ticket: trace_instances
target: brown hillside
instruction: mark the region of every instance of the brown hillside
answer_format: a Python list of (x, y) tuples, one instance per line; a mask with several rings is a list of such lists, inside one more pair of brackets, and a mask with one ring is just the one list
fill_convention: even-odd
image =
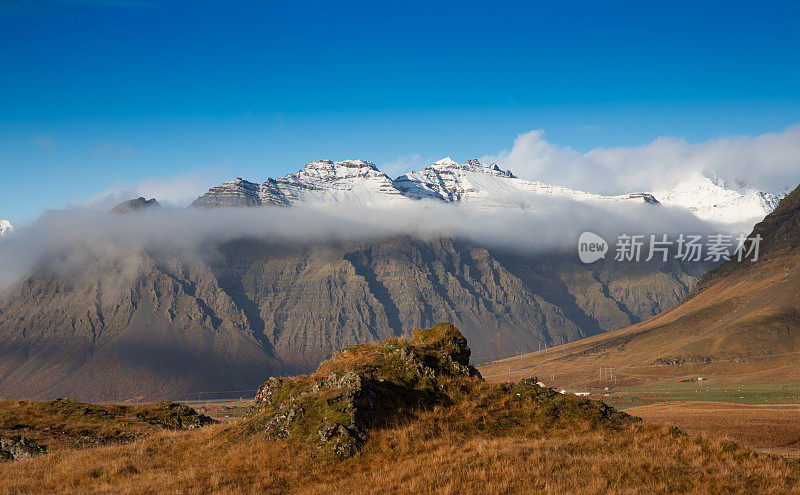
[(755, 227), (751, 235), (762, 235), (759, 260), (755, 262), (728, 261), (702, 278), (697, 287), (682, 303), (666, 313), (632, 326), (539, 352), (488, 364), (480, 368), (487, 380), (504, 379), (538, 373), (565, 384), (603, 385), (600, 367), (614, 367), (618, 385), (640, 383), (659, 379), (704, 376), (727, 379), (744, 378), (760, 381), (800, 380), (800, 258), (800, 187), (783, 200), (777, 209)]

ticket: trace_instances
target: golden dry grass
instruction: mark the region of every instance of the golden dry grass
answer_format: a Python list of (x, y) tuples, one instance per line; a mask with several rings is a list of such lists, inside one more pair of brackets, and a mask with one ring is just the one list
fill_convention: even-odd
[[(643, 423), (601, 404), (571, 395), (561, 395), (526, 382), (497, 384), (482, 381), (431, 350), (401, 340), (353, 347), (336, 355), (313, 375), (287, 381), (298, 402), (310, 397), (304, 412), (286, 440), (269, 439), (261, 421), (277, 412), (270, 406), (244, 418), (191, 431), (156, 431), (124, 444), (58, 450), (29, 460), (0, 464), (0, 493), (454, 493), (766, 493), (800, 493), (800, 463), (754, 452), (729, 441), (702, 436), (689, 436), (669, 427)], [(329, 398), (332, 387), (313, 397), (296, 387), (329, 372), (339, 373), (356, 368), (372, 381), (374, 394), (385, 394), (373, 407), (362, 411), (386, 417), (374, 425), (365, 444), (355, 455), (343, 460), (325, 454), (317, 426), (324, 423), (311, 406)], [(421, 379), (410, 373), (420, 361), (437, 366), (436, 378)], [(395, 350), (402, 344), (418, 360), (407, 364)], [(401, 400), (419, 390), (428, 390), (427, 400)]]
[(417, 412), (410, 421), (375, 431), (360, 453), (345, 461), (323, 460), (295, 444), (242, 434), (237, 424), (217, 425), (193, 431), (162, 431), (128, 444), (55, 452), (31, 460), (0, 465), (0, 493), (368, 493), (654, 493), (796, 493), (800, 488), (800, 467), (797, 463), (759, 454), (719, 440), (675, 434), (670, 428), (636, 423), (623, 424), (618, 428), (600, 428), (586, 421), (575, 421), (570, 428), (548, 428), (518, 424), (503, 429), (498, 413), (509, 404), (499, 403), (495, 409), (467, 401), (458, 406), (441, 406)]
[(729, 438), (751, 448), (767, 452), (776, 452), (795, 457), (800, 456), (800, 405), (795, 405), (780, 407), (770, 407), (709, 402), (671, 401), (630, 408), (625, 411), (641, 418), (649, 423), (675, 426), (688, 433), (697, 434), (705, 434), (720, 438)]

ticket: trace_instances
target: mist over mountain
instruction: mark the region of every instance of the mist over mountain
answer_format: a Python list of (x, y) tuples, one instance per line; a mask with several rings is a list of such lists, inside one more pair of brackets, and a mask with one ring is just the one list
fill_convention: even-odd
[(513, 173), (473, 160), (460, 164), (448, 159), (393, 180), (370, 163), (358, 160), (312, 162), (297, 173), (258, 184), (241, 179), (215, 186), (186, 209), (163, 207), (143, 197), (124, 202), (112, 209), (85, 208), (48, 212), (0, 244), (0, 395), (38, 398), (70, 395), (86, 400), (157, 399), (191, 393), (245, 390), (262, 382), (265, 377), (309, 371), (344, 346), (410, 334), (411, 330), (444, 321), (454, 322), (470, 340), (476, 362), (492, 360), (568, 342), (639, 322), (678, 304), (714, 262), (653, 261), (648, 263), (619, 263), (612, 256), (587, 266), (576, 258), (579, 233), (589, 230), (611, 241), (622, 233), (660, 234), (736, 232), (742, 224), (704, 222), (691, 208), (665, 206), (649, 193), (604, 196), (517, 178)]
[(452, 204), (471, 210), (498, 211), (510, 210), (541, 211), (553, 210), (547, 203), (566, 200), (598, 205), (613, 203), (629, 203), (662, 204), (687, 211), (701, 220), (719, 225), (726, 230), (746, 232), (777, 205), (782, 193), (772, 194), (741, 183), (727, 183), (718, 176), (707, 173), (691, 173), (671, 188), (650, 192), (631, 192), (619, 195), (606, 196), (519, 178), (509, 170), (502, 170), (495, 164), (488, 165), (474, 158), (461, 164), (448, 157), (438, 161), (420, 171), (409, 172), (393, 180), (372, 163), (361, 160), (336, 161), (326, 160), (309, 163), (297, 173), (276, 179), (270, 178), (260, 184), (240, 178), (215, 186), (191, 203), (195, 207), (240, 207), (324, 204), (355, 204), (370, 207), (394, 207), (420, 200)]
[(0, 271), (4, 288), (0, 296), (0, 393), (5, 396), (50, 397), (67, 395), (94, 400), (172, 397), (186, 393), (249, 389), (270, 376), (308, 371), (343, 346), (401, 335), (439, 321), (455, 321), (472, 341), (476, 361), (490, 360), (572, 340), (640, 321), (677, 303), (709, 266), (702, 263), (621, 264), (608, 259), (589, 266), (579, 262), (574, 251), (578, 234), (586, 228), (610, 237), (621, 231), (647, 231), (656, 225), (667, 231), (706, 231), (712, 227), (686, 212), (636, 200), (578, 200), (547, 194), (534, 208), (467, 208), (437, 200), (405, 200), (390, 207), (368, 208), (361, 204), (301, 204), (287, 208), (142, 208), (121, 216), (94, 209), (49, 212), (0, 244)]
[(794, 124), (779, 131), (754, 135), (723, 136), (693, 143), (682, 137), (662, 136), (648, 143), (636, 146), (597, 147), (583, 153), (571, 147), (557, 145), (547, 140), (544, 130), (536, 129), (519, 135), (510, 149), (480, 159), (488, 163), (498, 163), (500, 167), (513, 170), (519, 177), (604, 194), (615, 194), (632, 191), (667, 191), (690, 179), (699, 176), (723, 182), (730, 189), (748, 188), (779, 196), (791, 192), (800, 180), (800, 125)]
[[(800, 314), (798, 310), (798, 288), (800, 284), (800, 187), (797, 187), (768, 215), (753, 228), (750, 238), (760, 237), (758, 259), (754, 262), (733, 258), (706, 273), (683, 301), (668, 311), (642, 323), (570, 344), (547, 356), (538, 353), (495, 364), (491, 372), (502, 373), (504, 369), (535, 369), (544, 374), (556, 370), (568, 379), (592, 380), (597, 366), (615, 366), (627, 384), (685, 377), (687, 373), (698, 374), (713, 380), (735, 377), (735, 383), (754, 381), (796, 381), (800, 377), (797, 356), (800, 351)], [(750, 242), (745, 247), (752, 248), (754, 243)]]

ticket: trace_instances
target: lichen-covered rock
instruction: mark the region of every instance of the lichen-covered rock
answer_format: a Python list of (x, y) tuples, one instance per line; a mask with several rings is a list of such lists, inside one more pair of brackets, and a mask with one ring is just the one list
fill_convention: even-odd
[(439, 351), (450, 357), (455, 362), (463, 366), (468, 366), (471, 351), (467, 344), (467, 340), (453, 324), (449, 323), (440, 323), (429, 329), (422, 329), (418, 328), (413, 330), (412, 335), (414, 340)]
[(0, 461), (7, 461), (27, 459), (47, 452), (47, 447), (38, 445), (34, 440), (17, 435), (13, 436), (0, 436)]
[(353, 371), (332, 371), (324, 375), (317, 376), (310, 380), (272, 378), (259, 389), (251, 415), (259, 418), (253, 429), (262, 432), (269, 438), (300, 438), (312, 441), (322, 450), (326, 450), (340, 458), (352, 456), (368, 437), (368, 430), (377, 422), (372, 412), (376, 406), (377, 390), (361, 375)]
[(147, 406), (144, 410), (138, 412), (136, 416), (148, 423), (170, 429), (193, 429), (208, 425), (217, 422), (209, 417), (199, 413), (192, 408), (183, 404), (172, 402), (157, 402)]
[(503, 435), (512, 430), (529, 433), (547, 428), (574, 428), (578, 425), (600, 425), (614, 429), (629, 423), (633, 419), (598, 401), (559, 393), (538, 383), (536, 377), (513, 383), (487, 384), (468, 362), (470, 352), (465, 340), (456, 327), (449, 324), (440, 324), (430, 329), (416, 330), (411, 340), (395, 339), (345, 348), (323, 363), (313, 375), (290, 378), (272, 378), (260, 387), (248, 419), (240, 426), (244, 433), (297, 443), (325, 458), (343, 459), (355, 455), (366, 442), (374, 429), (419, 418), (420, 411), (433, 407), (448, 409), (451, 418), (468, 418), (477, 410), (492, 421), (462, 421), (459, 428)]
[(457, 328), (449, 324), (442, 324), (427, 331), (416, 331), (413, 340), (393, 339), (377, 343), (349, 347), (338, 352), (310, 376), (294, 378), (271, 378), (261, 386), (256, 395), (248, 427), (251, 432), (264, 434), (268, 438), (293, 439), (313, 443), (323, 453), (342, 459), (354, 455), (367, 440), (371, 429), (416, 407), (432, 405), (447, 400), (442, 380), (462, 379), (481, 380), (479, 373), (469, 363), (470, 350)]

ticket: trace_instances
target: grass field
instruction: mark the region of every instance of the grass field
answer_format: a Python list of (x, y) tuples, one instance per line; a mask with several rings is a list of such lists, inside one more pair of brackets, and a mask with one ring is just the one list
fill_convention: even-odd
[(413, 420), (375, 431), (360, 453), (342, 462), (317, 458), (306, 449), (298, 449), (287, 442), (240, 435), (236, 423), (219, 424), (192, 431), (161, 431), (130, 443), (49, 453), (28, 461), (0, 464), (0, 493), (460, 493), (707, 493), (796, 493), (800, 488), (800, 466), (787, 460), (756, 454), (727, 442), (703, 436), (680, 435), (667, 427), (633, 424), (609, 431), (578, 421), (571, 427), (544, 431), (526, 428), (501, 434), (488, 434), (486, 428), (493, 428), (509, 405), (501, 402), (494, 407), (437, 408), (416, 413)]
[(800, 405), (768, 406), (745, 405), (715, 402), (671, 401), (629, 408), (626, 412), (641, 417), (647, 423), (675, 426), (689, 434), (704, 434), (719, 438), (729, 439), (753, 449), (762, 452), (781, 455), (790, 458), (800, 458)]
[(615, 396), (621, 395), (642, 396), (651, 395), (662, 399), (688, 401), (703, 401), (758, 405), (793, 404), (800, 404), (800, 382), (765, 382), (761, 383), (739, 382), (726, 382), (711, 380), (699, 382), (684, 383), (679, 381), (667, 380), (634, 387), (622, 387), (613, 391)]

